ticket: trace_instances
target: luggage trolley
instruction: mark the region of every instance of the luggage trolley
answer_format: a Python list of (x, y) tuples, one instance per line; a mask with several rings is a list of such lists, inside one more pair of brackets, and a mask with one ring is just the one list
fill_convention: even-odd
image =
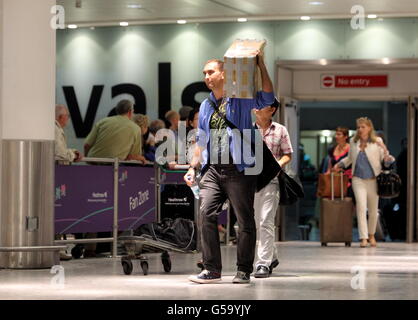
[[(158, 240), (148, 235), (134, 236), (122, 236), (118, 237), (118, 241), (122, 244), (127, 252), (127, 254), (121, 257), (121, 263), (123, 270), (126, 275), (130, 275), (133, 270), (133, 264), (132, 260), (140, 260), (140, 265), (144, 275), (147, 275), (149, 270), (148, 257), (142, 254), (146, 252), (151, 253), (161, 253), (161, 261), (165, 272), (171, 272), (171, 260), (168, 251), (183, 253), (196, 253), (197, 251), (186, 250), (166, 241), (158, 239)], [(188, 166), (182, 166), (178, 165), (179, 170), (168, 170), (155, 163), (155, 197), (156, 219), (159, 223), (161, 220), (161, 184), (185, 184), (185, 182), (175, 181), (169, 181), (165, 178), (171, 174), (185, 174), (187, 171)], [(199, 200), (194, 198), (194, 221), (197, 221), (199, 208)], [(162, 173), (164, 173), (164, 179), (161, 179)]]
[(156, 253), (161, 252), (161, 261), (165, 272), (169, 273), (171, 270), (171, 261), (169, 251), (184, 253), (194, 253), (197, 251), (184, 250), (170, 243), (163, 240), (154, 240), (151, 236), (145, 235), (139, 236), (125, 236), (119, 237), (119, 240), (124, 246), (127, 251), (127, 255), (121, 257), (121, 262), (124, 272), (127, 276), (131, 274), (133, 270), (133, 265), (132, 260), (140, 260), (140, 265), (144, 275), (147, 275), (149, 268), (147, 256), (142, 255), (143, 252)]

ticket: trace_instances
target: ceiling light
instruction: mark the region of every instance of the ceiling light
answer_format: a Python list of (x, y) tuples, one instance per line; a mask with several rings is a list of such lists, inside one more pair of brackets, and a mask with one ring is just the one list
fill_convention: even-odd
[(134, 9), (138, 9), (142, 8), (142, 5), (138, 4), (129, 4), (128, 3), (127, 8)]
[(76, 29), (78, 26), (74, 24), (71, 24), (67, 26), (69, 29)]
[(307, 4), (312, 5), (319, 6), (317, 5), (322, 5), (325, 3), (318, 1), (312, 1)]
[(327, 65), (327, 60), (325, 59), (320, 59), (319, 61), (321, 65)]
[(375, 14), (369, 14), (366, 16), (370, 19), (374, 19), (377, 18), (377, 15)]
[(386, 57), (384, 58), (382, 58), (382, 64), (390, 64), (390, 59)]
[(309, 16), (301, 16), (300, 19), (304, 21), (307, 21), (311, 19), (311, 17)]
[(177, 23), (180, 24), (185, 24), (188, 22), (185, 20), (177, 20)]
[(129, 23), (127, 22), (120, 22), (120, 24), (119, 22), (120, 26), (124, 27), (129, 26)]
[(247, 22), (247, 18), (238, 18), (237, 21), (240, 22)]

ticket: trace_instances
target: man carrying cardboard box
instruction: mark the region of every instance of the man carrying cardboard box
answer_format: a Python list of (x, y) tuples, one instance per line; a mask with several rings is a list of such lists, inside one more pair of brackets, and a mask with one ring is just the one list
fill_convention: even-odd
[(256, 175), (246, 175), (244, 170), (254, 164), (248, 164), (244, 161), (242, 151), (241, 139), (236, 139), (237, 132), (232, 132), (224, 119), (230, 120), (241, 132), (245, 129), (252, 129), (251, 112), (253, 108), (261, 109), (272, 104), (274, 100), (273, 86), (265, 65), (262, 51), (258, 50), (255, 53), (257, 57), (257, 63), (261, 73), (262, 91), (258, 91), (254, 99), (228, 98), (224, 96), (224, 76), (223, 61), (217, 60), (209, 60), (205, 65), (203, 71), (206, 85), (211, 91), (210, 96), (202, 102), (200, 108), (198, 130), (198, 140), (190, 167), (184, 178), (189, 187), (195, 183), (196, 173), (201, 162), (203, 175), (200, 185), (200, 194), (201, 244), (204, 269), (199, 275), (189, 277), (191, 281), (199, 283), (213, 283), (221, 280), (222, 267), (219, 235), (217, 225), (217, 214), (225, 201), (229, 200), (236, 213), (240, 232), (237, 244), (237, 273), (232, 283), (249, 283), (255, 255), (256, 237), (256, 231), (253, 206), (254, 200)]

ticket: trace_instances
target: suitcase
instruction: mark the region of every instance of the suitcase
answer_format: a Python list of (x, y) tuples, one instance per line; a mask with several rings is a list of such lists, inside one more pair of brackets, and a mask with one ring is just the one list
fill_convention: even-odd
[[(348, 176), (341, 172), (342, 173), (336, 174), (319, 174), (318, 177), (318, 182), (317, 193), (318, 197), (331, 197), (331, 184), (334, 183), (334, 193), (335, 197), (341, 197), (341, 193), (342, 191), (344, 196), (347, 196), (348, 186)], [(335, 183), (338, 183), (338, 179), (342, 174), (343, 182), (342, 186), (339, 185), (335, 185)], [(332, 179), (333, 181), (330, 180)]]
[[(341, 196), (341, 198), (334, 198), (334, 179), (331, 177), (331, 199), (327, 198), (321, 198), (320, 217), (320, 236), (321, 246), (327, 246), (327, 243), (332, 242), (344, 242), (347, 247), (351, 246), (352, 239), (353, 217), (353, 207), (352, 198)], [(341, 189), (344, 182), (341, 178)]]

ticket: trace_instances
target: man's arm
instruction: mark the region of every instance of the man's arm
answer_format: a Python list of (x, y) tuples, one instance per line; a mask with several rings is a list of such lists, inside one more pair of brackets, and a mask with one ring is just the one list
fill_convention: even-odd
[(88, 157), (88, 153), (91, 148), (94, 144), (96, 140), (98, 133), (98, 127), (101, 122), (100, 120), (99, 122), (95, 124), (90, 132), (87, 137), (85, 141), (84, 148), (84, 153), (86, 157)]
[(267, 92), (273, 92), (273, 85), (268, 73), (264, 60), (264, 54), (262, 51), (258, 51), (257, 60), (258, 65), (260, 69), (262, 85), (262, 91)]
[(64, 135), (59, 131), (56, 126), (55, 131), (55, 160), (67, 161), (72, 162), (77, 158), (77, 154), (74, 152), (75, 150), (68, 148), (67, 145)]
[(196, 145), (194, 152), (193, 157), (190, 164), (190, 167), (184, 177), (184, 179), (186, 183), (189, 187), (195, 182), (196, 172), (197, 169), (200, 164), (203, 147)]
[(129, 154), (126, 159), (127, 161), (132, 160), (139, 161), (143, 163), (143, 164), (146, 163), (146, 160), (144, 156), (140, 155)]
[(88, 157), (88, 153), (91, 147), (90, 145), (86, 143), (84, 146), (84, 153), (86, 157)]
[(292, 154), (284, 154), (278, 162), (280, 166), (281, 167), (283, 168), (286, 164), (290, 162), (292, 158)]
[(259, 109), (269, 106), (273, 103), (275, 98), (273, 85), (264, 62), (264, 55), (262, 51), (256, 50), (257, 58), (257, 65), (259, 66), (260, 70), (262, 85), (262, 91), (258, 91), (252, 108)]

